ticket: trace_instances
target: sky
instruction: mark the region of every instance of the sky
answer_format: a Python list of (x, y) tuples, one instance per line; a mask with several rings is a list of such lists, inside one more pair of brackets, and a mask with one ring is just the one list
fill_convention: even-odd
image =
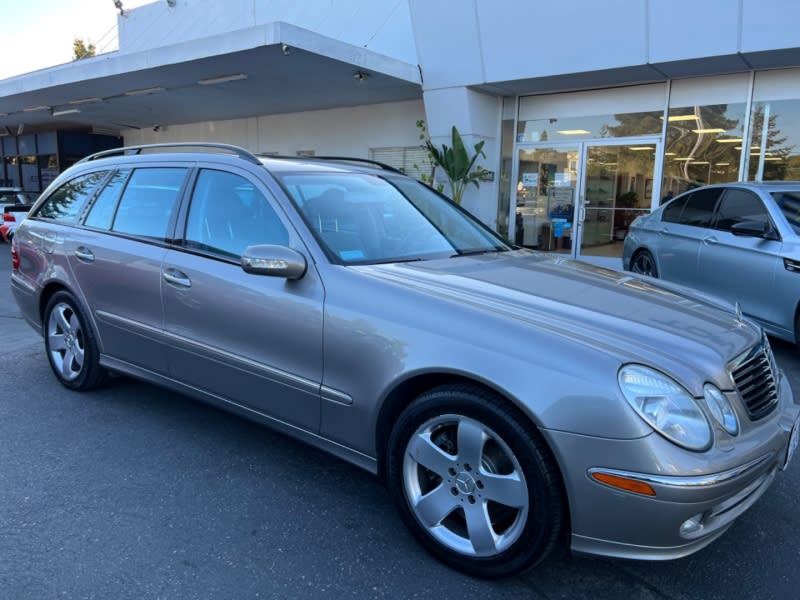
[[(115, 8), (113, 0), (0, 0), (0, 21), (3, 25), (3, 59), (0, 63), (0, 80), (20, 74), (72, 61), (73, 51), (72, 46), (74, 38), (81, 38), (87, 43), (94, 43), (98, 53), (111, 51), (117, 48), (116, 22), (119, 11)], [(122, 0), (123, 9), (130, 9), (159, 0)]]

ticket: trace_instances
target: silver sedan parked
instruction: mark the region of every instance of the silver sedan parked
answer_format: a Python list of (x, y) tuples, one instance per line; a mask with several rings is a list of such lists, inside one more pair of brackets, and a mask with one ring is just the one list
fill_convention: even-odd
[(798, 406), (760, 328), (726, 305), (656, 281), (516, 248), (430, 188), (383, 165), (343, 159), (258, 157), (239, 148), (209, 144), (200, 148), (172, 144), (103, 152), (67, 169), (41, 197), (12, 240), (12, 290), (24, 316), (44, 338), (44, 352), (59, 383), (78, 392), (103, 384), (110, 371), (134, 376), (230, 410), (291, 435), (371, 471), (384, 480), (406, 525), (433, 555), (468, 574), (491, 577), (517, 573), (538, 563), (557, 545), (567, 543), (574, 551), (629, 558), (666, 559), (687, 555), (711, 543), (767, 491), (775, 476), (788, 465), (798, 442)]
[(742, 183), (708, 186), (691, 190), (677, 197), (650, 214), (639, 218), (631, 225), (624, 243), (623, 264), (625, 269), (688, 286), (739, 304), (744, 314), (754, 319), (771, 335), (793, 342), (800, 342), (800, 182), (771, 182), (767, 183)]

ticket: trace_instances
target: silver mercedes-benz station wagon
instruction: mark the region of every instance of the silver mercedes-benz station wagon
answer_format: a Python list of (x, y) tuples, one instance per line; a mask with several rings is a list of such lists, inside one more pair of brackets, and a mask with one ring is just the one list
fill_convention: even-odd
[(776, 475), (787, 466), (798, 443), (798, 406), (760, 328), (723, 302), (667, 283), (516, 248), (430, 188), (384, 165), (356, 159), (259, 157), (236, 147), (197, 143), (124, 148), (90, 156), (61, 174), (40, 198), (12, 241), (12, 291), (27, 321), (43, 336), (45, 353), (57, 379), (69, 389), (86, 390), (104, 383), (111, 372), (136, 377), (236, 412), (322, 448), (383, 478), (405, 523), (430, 552), (453, 567), (478, 576), (507, 576), (535, 565), (560, 543), (574, 551), (627, 558), (670, 559), (693, 553), (719, 536), (766, 491)]

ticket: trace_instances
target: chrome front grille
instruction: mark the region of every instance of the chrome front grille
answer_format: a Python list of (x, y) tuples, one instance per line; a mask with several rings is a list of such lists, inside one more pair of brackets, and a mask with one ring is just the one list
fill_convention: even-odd
[(763, 342), (735, 361), (731, 368), (731, 374), (737, 389), (743, 401), (750, 419), (754, 421), (763, 418), (774, 410), (778, 402), (777, 379), (777, 368), (768, 342), (765, 337)]

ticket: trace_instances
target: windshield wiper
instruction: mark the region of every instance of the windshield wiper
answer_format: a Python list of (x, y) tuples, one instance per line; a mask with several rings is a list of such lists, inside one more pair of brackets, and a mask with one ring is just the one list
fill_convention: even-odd
[(474, 250), (457, 251), (457, 253), (450, 256), (450, 258), (465, 256), (472, 256), (493, 253), (505, 252), (509, 250), (508, 248), (496, 247), (491, 248), (473, 249)]

